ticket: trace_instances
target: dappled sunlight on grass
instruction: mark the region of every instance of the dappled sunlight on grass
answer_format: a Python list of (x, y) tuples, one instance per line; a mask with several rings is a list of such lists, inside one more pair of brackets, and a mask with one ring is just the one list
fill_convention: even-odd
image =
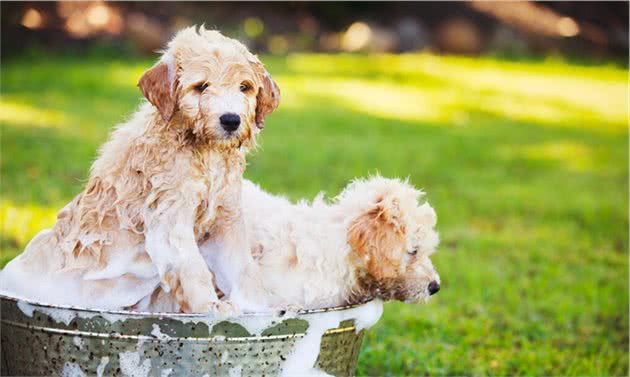
[(56, 216), (61, 207), (45, 207), (33, 205), (19, 205), (7, 200), (0, 200), (0, 218), (2, 222), (0, 230), (0, 234), (4, 242), (12, 243), (16, 246), (25, 246), (35, 234), (44, 229), (52, 227), (55, 222)]
[(114, 84), (123, 87), (135, 87), (140, 78), (146, 69), (153, 63), (148, 61), (146, 65), (135, 64), (131, 66), (127, 64), (117, 63), (107, 65), (103, 72), (103, 81), (104, 85)]
[[(547, 99), (538, 97), (522, 98), (503, 94), (498, 91), (481, 93), (468, 91), (464, 88), (442, 87), (425, 87), (374, 80), (347, 79), (339, 77), (312, 78), (281, 76), (285, 90), (291, 93), (289, 106), (296, 108), (309, 106), (305, 100), (296, 100), (292, 97), (305, 98), (313, 97), (331, 100), (358, 113), (394, 120), (401, 120), (447, 126), (476, 125), (481, 127), (479, 116), (507, 117), (515, 120), (550, 123), (556, 126), (579, 127), (622, 130), (623, 118), (619, 117), (608, 118), (603, 114), (593, 113), (593, 109), (553, 103)], [(593, 117), (607, 121), (598, 123), (585, 121)]]
[(64, 128), (72, 125), (69, 120), (69, 117), (64, 113), (56, 110), (39, 108), (7, 100), (3, 97), (0, 101), (0, 122), (8, 122), (29, 127), (55, 127)]
[[(346, 100), (356, 110), (393, 119), (436, 121), (449, 121), (452, 113), (458, 111), (480, 112), (527, 121), (553, 122), (558, 125), (573, 121), (572, 127), (612, 128), (618, 130), (626, 130), (628, 94), (626, 85), (627, 73), (613, 68), (602, 69), (604, 80), (594, 75), (591, 68), (576, 68), (558, 63), (541, 71), (515, 70), (512, 63), (476, 58), (456, 58), (422, 54), (397, 56), (387, 55), (362, 58), (354, 56), (336, 57), (325, 55), (295, 55), (288, 59), (287, 66), (295, 76), (299, 76), (294, 87), (302, 92)], [(587, 122), (597, 118), (598, 122)]]
[(578, 171), (593, 171), (596, 167), (594, 152), (591, 147), (584, 143), (564, 141), (546, 143), (531, 145), (504, 147), (499, 149), (499, 153), (503, 156), (509, 158), (526, 158), (536, 160), (556, 162), (562, 164), (567, 170)]
[[(286, 88), (293, 96), (307, 98), (312, 97), (328, 99), (360, 113), (391, 119), (415, 121), (421, 120), (428, 121), (440, 121), (447, 120), (439, 107), (432, 106), (436, 100), (427, 98), (427, 91), (387, 83), (337, 78), (296, 78), (288, 76), (280, 76)], [(292, 106), (308, 106), (308, 102), (303, 100)]]

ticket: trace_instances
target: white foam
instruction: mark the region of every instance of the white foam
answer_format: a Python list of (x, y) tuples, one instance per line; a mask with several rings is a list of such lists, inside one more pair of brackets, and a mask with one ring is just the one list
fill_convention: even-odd
[(122, 372), (125, 376), (132, 377), (147, 377), (150, 371), (151, 367), (151, 359), (146, 359), (141, 362), (140, 359), (140, 354), (137, 352), (124, 352), (119, 354), (120, 367)]
[[(180, 316), (173, 318), (184, 323), (204, 324), (208, 326), (209, 333), (211, 333), (214, 325), (225, 321), (238, 324), (242, 326), (253, 336), (259, 336), (263, 331), (276, 324), (286, 319), (297, 317), (297, 314), (292, 312), (287, 312), (281, 316), (277, 313), (270, 313), (272, 312), (260, 315), (256, 314), (252, 315), (247, 315), (240, 317), (228, 317), (222, 318), (210, 316)], [(224, 340), (224, 337), (218, 336), (214, 340)]]
[(160, 377), (169, 377), (173, 370), (172, 368), (167, 368), (169, 369), (163, 369), (161, 372)]
[[(297, 313), (293, 312), (285, 312), (282, 316), (277, 313), (268, 313), (261, 315), (247, 315), (242, 317), (226, 318), (220, 318), (212, 316), (174, 316), (173, 318), (183, 323), (204, 324), (208, 326), (208, 330), (211, 334), (214, 324), (226, 321), (238, 324), (242, 326), (253, 336), (259, 336), (262, 332), (270, 327), (287, 319), (298, 317)], [(90, 311), (67, 308), (56, 308), (52, 307), (35, 305), (23, 300), (17, 300), (17, 307), (27, 316), (32, 317), (34, 312), (37, 311), (47, 315), (55, 321), (69, 325), (75, 318), (90, 319), (99, 316), (111, 323), (121, 320), (132, 319), (141, 319), (146, 317), (141, 315), (125, 314), (124, 315), (100, 311)], [(157, 324), (153, 324), (152, 335), (159, 339), (165, 340), (171, 338), (163, 333)]]
[(23, 313), (29, 317), (32, 317), (34, 312), (35, 307), (32, 305), (24, 301), (20, 300), (17, 301), (17, 306)]
[(109, 362), (109, 357), (105, 356), (103, 357), (102, 357), (100, 362), (98, 366), (96, 371), (97, 373), (97, 377), (103, 377), (103, 374), (106, 367)]
[(72, 321), (74, 319), (79, 315), (78, 312), (74, 312), (70, 310), (64, 309), (51, 308), (51, 307), (38, 306), (33, 308), (34, 309), (47, 315), (55, 321), (69, 325)]
[(381, 317), (383, 313), (383, 302), (379, 300), (373, 300), (360, 308), (359, 315), (355, 317), (353, 317), (355, 322), (354, 325), (357, 333), (362, 330), (371, 328), (375, 324), (376, 324)]
[[(48, 316), (56, 322), (68, 325), (76, 318), (89, 319), (99, 316), (111, 323), (121, 320), (121, 316), (116, 314), (98, 311), (82, 311), (77, 309), (65, 308), (57, 308), (46, 306), (35, 305), (23, 300), (19, 299), (17, 301), (17, 306), (27, 317), (33, 317), (34, 312), (38, 311)], [(128, 314), (130, 315), (125, 315), (122, 319), (137, 318), (142, 318), (141, 316)]]
[(242, 365), (238, 365), (234, 367), (233, 367), (228, 370), (229, 377), (241, 377), (242, 373)]
[(153, 329), (150, 334), (161, 340), (167, 340), (171, 338), (171, 337), (161, 332), (160, 328), (158, 324), (152, 324)]
[(139, 338), (136, 345), (136, 352), (131, 351), (119, 353), (119, 362), (122, 374), (128, 377), (147, 377), (151, 369), (151, 359), (145, 359), (141, 361), (142, 350), (145, 339), (143, 338)]
[(253, 314), (232, 318), (226, 318), (225, 320), (229, 322), (236, 323), (242, 326), (253, 336), (260, 336), (263, 331), (282, 322), (287, 319), (298, 317), (298, 312), (287, 311), (280, 315), (280, 313), (276, 311), (277, 312), (270, 312), (262, 314)]
[(253, 336), (258, 336), (265, 330), (281, 320), (280, 318), (270, 315), (253, 315), (240, 318), (227, 319), (229, 322), (233, 322), (237, 323), (242, 326)]
[(355, 331), (359, 332), (364, 329), (367, 329), (376, 323), (382, 315), (383, 307), (382, 301), (378, 300), (374, 300), (360, 306), (346, 310), (338, 310), (313, 314), (308, 317), (309, 326), (304, 337), (296, 342), (295, 348), (289, 355), (282, 368), (281, 376), (285, 377), (292, 376), (326, 376), (327, 374), (317, 369), (314, 365), (320, 351), (321, 339), (323, 335), (327, 330), (335, 328), (343, 321), (351, 319), (355, 319)]
[(62, 371), (62, 377), (86, 377), (86, 375), (85, 374), (77, 363), (66, 362)]
[[(24, 251), (5, 266), (0, 275), (0, 289), (10, 292), (9, 296), (22, 296), (34, 302), (45, 302), (50, 304), (76, 306), (109, 310), (118, 310), (134, 304), (152, 292), (159, 283), (158, 271), (151, 271), (152, 265), (148, 262), (139, 267), (140, 263), (126, 262), (144, 251), (140, 249), (126, 250), (109, 255), (108, 264), (101, 277), (110, 278), (112, 285), (106, 294), (93, 294), (101, 291), (101, 286), (98, 280), (85, 279), (85, 270), (81, 268), (74, 269), (72, 265), (64, 265), (62, 255), (58, 253), (46, 256), (47, 262), (43, 264), (31, 262), (36, 258), (41, 259), (54, 242), (55, 232), (49, 228), (40, 232), (29, 242)], [(90, 234), (83, 244), (95, 242), (107, 242), (105, 235), (99, 234)], [(80, 267), (85, 261), (80, 258), (73, 262)], [(73, 241), (65, 245), (58, 245), (62, 249), (69, 246), (72, 250)], [(126, 273), (138, 278), (127, 278)], [(112, 269), (119, 268), (117, 276)], [(88, 274), (87, 278), (99, 277)]]
[(73, 339), (73, 344), (79, 348), (79, 350), (82, 350), (83, 346), (83, 340), (82, 338), (78, 336), (74, 336)]
[(47, 315), (57, 322), (62, 322), (69, 325), (72, 320), (77, 316), (77, 313), (70, 310), (64, 309), (59, 309), (43, 306), (39, 306), (33, 305), (27, 302), (17, 299), (17, 306), (23, 313), (29, 317), (33, 316), (35, 310), (43, 313)]
[(224, 363), (228, 360), (229, 356), (229, 353), (227, 350), (223, 352), (220, 360), (222, 362), (220, 363)]

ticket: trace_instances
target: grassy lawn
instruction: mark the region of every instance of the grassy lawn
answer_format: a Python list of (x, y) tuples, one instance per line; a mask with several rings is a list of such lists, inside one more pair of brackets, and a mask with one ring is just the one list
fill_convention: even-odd
[[(438, 57), (425, 54), (381, 57), (303, 55), (264, 59), (282, 89), (283, 101), (278, 111), (268, 118), (260, 149), (251, 156), (246, 176), (272, 191), (288, 193), (292, 198), (312, 197), (321, 190), (334, 195), (352, 178), (378, 171), (387, 176), (409, 176), (414, 184), (424, 189), (438, 214), (442, 245), (433, 260), (442, 276), (443, 290), (427, 305), (386, 304), (384, 317), (369, 333), (359, 362), (360, 375), (628, 375), (628, 70), (609, 66), (578, 66), (555, 61), (509, 62), (485, 58)], [(53, 225), (56, 212), (80, 190), (99, 145), (104, 142), (110, 129), (133, 111), (141, 98), (135, 82), (151, 61), (43, 57), (4, 60), (1, 70), (0, 124), (2, 133), (0, 258), (3, 264), (16, 255), (39, 229)]]

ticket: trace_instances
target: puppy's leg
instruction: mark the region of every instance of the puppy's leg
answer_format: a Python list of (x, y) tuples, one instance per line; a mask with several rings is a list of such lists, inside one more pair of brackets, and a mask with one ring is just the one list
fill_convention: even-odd
[(194, 232), (194, 221), (197, 204), (194, 199), (199, 195), (190, 194), (191, 189), (168, 196), (163, 193), (160, 202), (146, 214), (145, 246), (147, 251), (158, 270), (164, 291), (173, 293), (184, 312), (218, 312), (224, 314), (230, 314), (234, 309), (230, 303), (220, 300), (217, 296), (213, 282), (214, 278), (199, 251)]

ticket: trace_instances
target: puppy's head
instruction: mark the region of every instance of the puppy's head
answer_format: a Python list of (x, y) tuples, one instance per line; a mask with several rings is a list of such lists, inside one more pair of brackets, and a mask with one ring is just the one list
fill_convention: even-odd
[(356, 286), (353, 290), (352, 300), (364, 300), (370, 298), (392, 299), (409, 302), (424, 301), (439, 290), (440, 279), (429, 258), (439, 244), (439, 237), (434, 228), (436, 221), (435, 210), (427, 203), (419, 205), (418, 200), (424, 194), (406, 182), (395, 179), (387, 179), (380, 177), (372, 178), (353, 182), (340, 196), (339, 203), (352, 214), (347, 230), (347, 241), (352, 250), (350, 256), (350, 262), (355, 268)]
[(250, 53), (240, 42), (226, 37), (217, 32), (200, 28), (190, 27), (179, 32), (169, 43), (159, 62), (153, 67), (144, 73), (139, 82), (139, 86), (145, 96), (158, 110), (168, 127), (179, 127), (180, 134), (185, 142), (193, 144), (208, 144), (231, 147), (243, 145), (251, 147), (255, 142), (255, 136), (264, 125), (264, 118), (278, 106), (280, 98), (279, 89), (256, 56)]

